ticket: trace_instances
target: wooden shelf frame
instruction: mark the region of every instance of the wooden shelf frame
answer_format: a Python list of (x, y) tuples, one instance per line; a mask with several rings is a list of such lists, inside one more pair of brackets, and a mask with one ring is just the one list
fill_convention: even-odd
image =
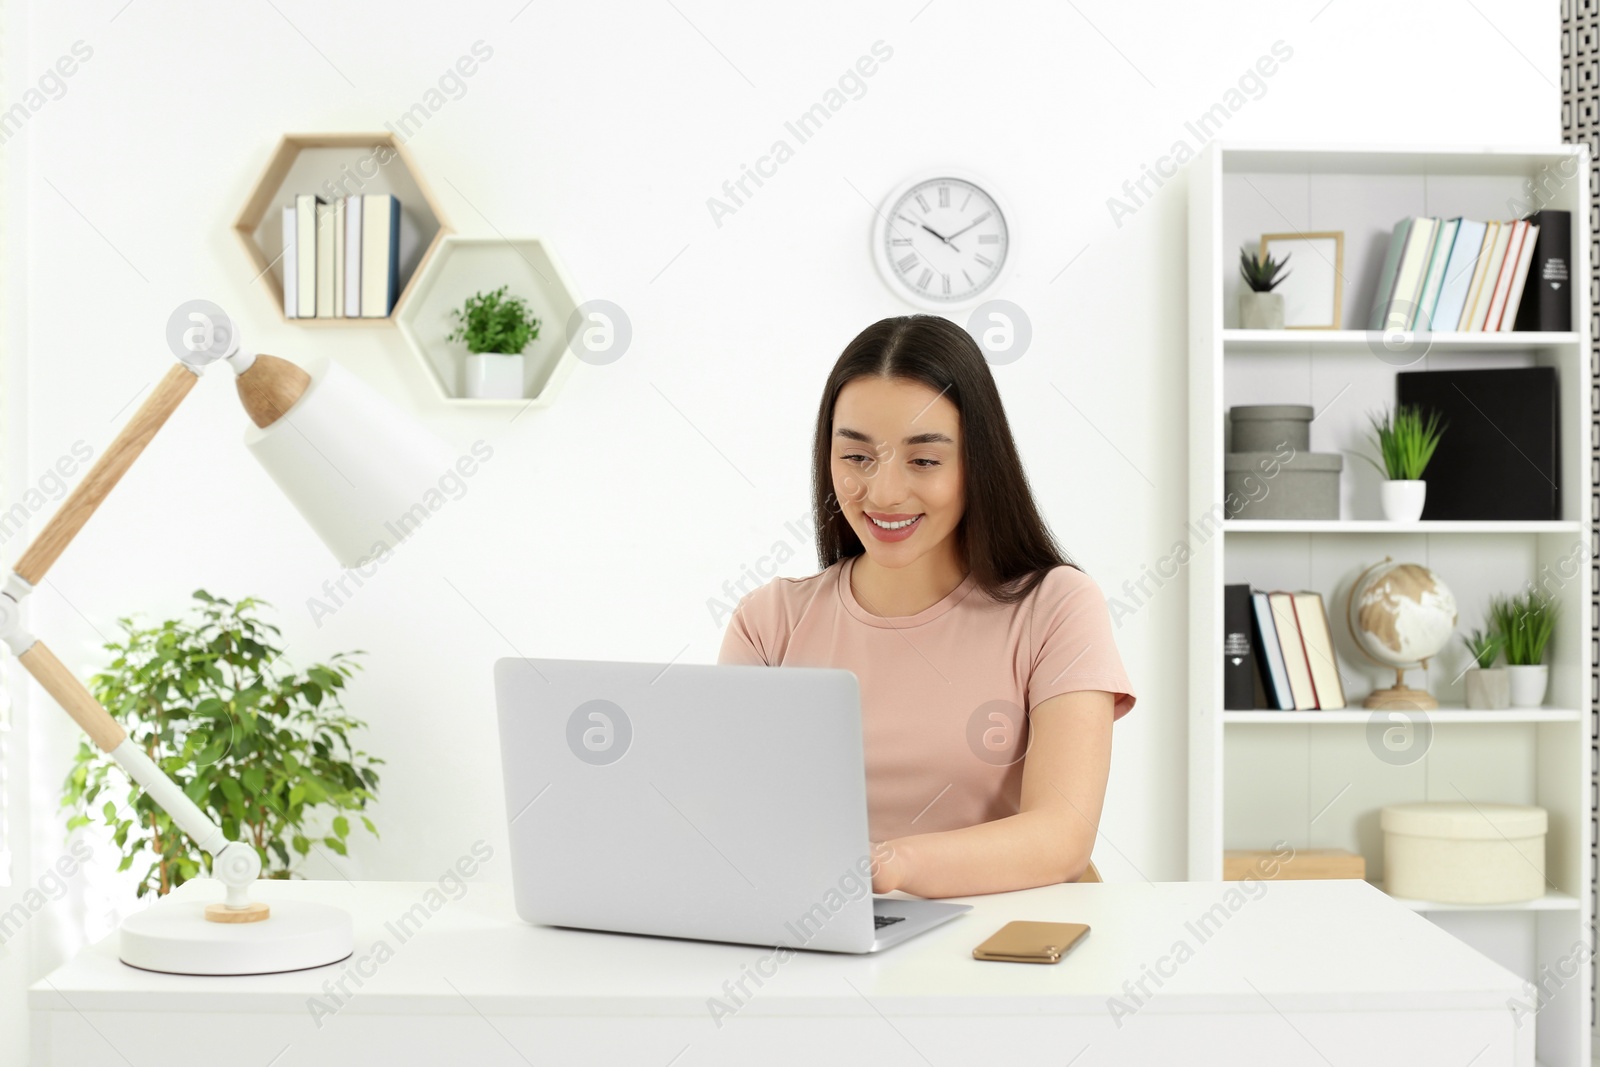
[[(409, 149), (389, 131), (370, 133), (303, 133), (283, 135), (232, 226), (252, 266), (253, 279), (269, 295), (279, 319), (286, 324), (319, 328), (391, 325), (405, 305), (421, 275), (451, 228)], [(288, 318), (284, 313), (281, 267), (257, 237), (275, 209), (283, 208), (285, 195), (321, 192), (323, 188), (284, 188), (304, 153), (339, 150), (328, 155), (352, 154), (358, 165), (354, 174), (348, 168), (348, 161), (319, 173), (346, 193), (395, 191), (397, 185), (418, 194), (401, 196), (403, 216), (408, 213), (423, 237), (419, 260), (409, 272), (402, 266), (401, 291), (389, 316), (382, 318)], [(395, 153), (385, 162), (374, 162), (372, 175), (362, 174), (361, 159), (374, 159), (381, 148)]]

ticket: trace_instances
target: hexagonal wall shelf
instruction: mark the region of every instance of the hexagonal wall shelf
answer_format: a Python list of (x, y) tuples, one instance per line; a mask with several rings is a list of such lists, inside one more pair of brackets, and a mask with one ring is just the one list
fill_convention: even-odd
[[(539, 239), (467, 238), (451, 234), (419, 273), (411, 299), (395, 316), (402, 335), (431, 374), (445, 400), (465, 405), (507, 405), (546, 404), (576, 359), (567, 345), (567, 325), (580, 299), (547, 244)], [(525, 298), (540, 323), (539, 335), (524, 351), (524, 387), (521, 399), (481, 399), (466, 397), (465, 376), (466, 344), (444, 340), (456, 325), (449, 314), (470, 296), (506, 285), (509, 294)]]
[[(449, 227), (406, 148), (390, 132), (341, 134), (333, 133), (284, 135), (234, 226), (254, 266), (253, 272), (271, 298), (280, 319), (290, 324), (309, 326), (369, 325), (391, 323), (406, 304), (425, 265), (436, 252)], [(282, 219), (279, 210), (300, 193), (313, 193), (328, 197), (372, 193), (392, 193), (401, 205), (400, 246), (400, 293), (389, 318), (287, 318), (283, 313)]]

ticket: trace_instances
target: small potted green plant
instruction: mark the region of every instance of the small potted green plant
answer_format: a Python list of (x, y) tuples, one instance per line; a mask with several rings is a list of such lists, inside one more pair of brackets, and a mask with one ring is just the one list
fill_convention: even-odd
[(1241, 251), (1240, 270), (1248, 288), (1240, 293), (1240, 325), (1246, 329), (1282, 329), (1284, 322), (1284, 303), (1283, 294), (1271, 291), (1289, 275), (1278, 276), (1291, 257), (1287, 254), (1282, 261), (1275, 260), (1270, 254), (1256, 255), (1245, 246)]
[[(357, 664), (344, 652), (300, 672), (284, 669), (279, 628), (257, 617), (257, 607), (268, 603), (248, 596), (232, 603), (200, 589), (191, 616), (146, 626), (121, 618), (124, 639), (103, 644), (114, 658), (88, 681), (91, 692), (126, 729), (129, 737), (233, 840), (245, 841), (260, 854), (263, 878), (292, 878), (310, 853), (346, 855), (353, 819), (377, 835), (366, 809), (378, 790), (378, 760), (355, 745), (364, 724), (342, 707), (343, 690)], [(82, 741), (63, 787), (61, 807), (70, 811), (68, 831), (101, 822), (122, 856), (119, 871), (145, 860), (137, 895), (162, 895), (206, 871), (211, 860), (142, 789), (130, 782), (110, 755)]]
[(461, 307), (450, 311), (456, 328), (446, 336), (446, 341), (464, 341), (468, 351), (465, 367), (465, 392), (468, 397), (480, 399), (520, 399), (524, 394), (524, 348), (539, 336), (540, 322), (523, 297), (507, 295), (508, 287), (502, 286), (490, 292), (480, 292), (467, 299)]
[(1503, 644), (1502, 636), (1491, 628), (1487, 632), (1476, 629), (1460, 637), (1472, 656), (1475, 665), (1465, 672), (1466, 708), (1477, 710), (1495, 710), (1507, 708), (1510, 702), (1509, 679), (1506, 669), (1494, 666)]
[(1380, 485), (1380, 499), (1384, 518), (1390, 521), (1415, 522), (1422, 516), (1426, 497), (1426, 484), (1422, 476), (1437, 448), (1446, 426), (1438, 411), (1430, 411), (1425, 417), (1421, 405), (1401, 405), (1392, 412), (1386, 411), (1381, 418), (1368, 414), (1373, 426), (1373, 440), (1383, 461), (1381, 465), (1370, 456), (1364, 456), (1387, 479)]
[(1531, 589), (1519, 595), (1493, 597), (1490, 606), (1490, 622), (1502, 638), (1509, 676), (1509, 702), (1513, 707), (1536, 707), (1542, 705), (1548, 684), (1548, 665), (1543, 662), (1544, 653), (1552, 636), (1558, 610), (1556, 602)]

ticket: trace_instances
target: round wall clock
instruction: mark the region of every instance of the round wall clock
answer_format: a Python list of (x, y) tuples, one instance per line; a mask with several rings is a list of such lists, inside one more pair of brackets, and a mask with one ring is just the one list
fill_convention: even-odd
[(905, 182), (888, 195), (876, 217), (873, 237), (875, 261), (888, 287), (911, 304), (930, 310), (946, 310), (970, 305), (994, 294), (1008, 263), (1011, 241), (1008, 212), (993, 185), (963, 171), (946, 169)]

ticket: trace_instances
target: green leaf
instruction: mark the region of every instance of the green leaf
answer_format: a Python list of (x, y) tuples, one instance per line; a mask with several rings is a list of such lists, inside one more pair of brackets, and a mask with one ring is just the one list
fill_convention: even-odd
[[(271, 603), (254, 597), (219, 598), (201, 589), (184, 617), (143, 622), (131, 616), (117, 617), (117, 640), (103, 641), (104, 667), (87, 672), (89, 689), (126, 729), (130, 738), (198, 805), (216, 819), (227, 836), (250, 841), (262, 858), (264, 877), (285, 878), (313, 845), (302, 825), (328, 825), (330, 841), (344, 842), (352, 822), (341, 811), (362, 807), (375, 796), (379, 759), (358, 748), (351, 738), (366, 726), (342, 706), (345, 687), (364, 651), (338, 652), (297, 672), (282, 660), (282, 630), (260, 615)], [(101, 821), (110, 829), (123, 871), (141, 870), (135, 892), (144, 898), (206, 873), (212, 861), (101, 751), (81, 742), (60, 787), (60, 804), (71, 832)], [(108, 785), (125, 798), (121, 810), (110, 799)], [(363, 826), (376, 835), (372, 821), (362, 814)]]

